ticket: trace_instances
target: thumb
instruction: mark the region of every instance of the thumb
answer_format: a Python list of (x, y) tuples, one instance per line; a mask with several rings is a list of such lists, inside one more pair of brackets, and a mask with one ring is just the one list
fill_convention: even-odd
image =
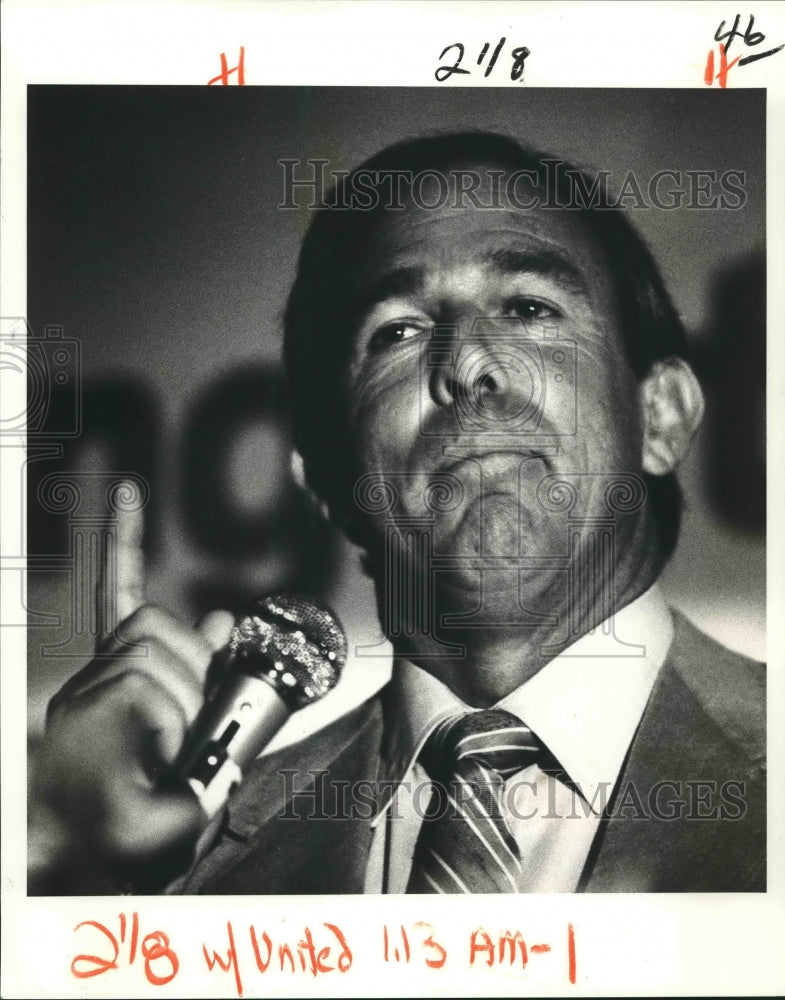
[(197, 631), (213, 651), (214, 655), (206, 673), (205, 687), (208, 692), (212, 691), (223, 675), (229, 661), (228, 646), (232, 630), (235, 624), (235, 618), (230, 612), (223, 610), (216, 610), (208, 613), (197, 626)]
[(216, 610), (208, 613), (197, 626), (197, 630), (214, 652), (220, 651), (229, 641), (232, 629), (235, 623), (235, 618), (230, 612), (223, 610)]

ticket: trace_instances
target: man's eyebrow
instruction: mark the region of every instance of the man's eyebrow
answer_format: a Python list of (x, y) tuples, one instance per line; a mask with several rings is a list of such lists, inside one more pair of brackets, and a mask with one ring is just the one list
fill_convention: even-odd
[(571, 261), (557, 252), (549, 251), (525, 251), (507, 248), (490, 251), (483, 257), (483, 261), (492, 265), (505, 274), (534, 274), (552, 279), (566, 286), (568, 290), (581, 295), (587, 295), (588, 291), (585, 277), (579, 268)]
[(355, 310), (360, 315), (366, 313), (377, 304), (398, 296), (412, 295), (421, 292), (424, 286), (424, 271), (419, 267), (400, 267), (387, 272), (371, 282), (361, 287), (355, 299)]
[[(550, 278), (566, 286), (568, 290), (584, 296), (588, 294), (585, 278), (576, 265), (559, 253), (551, 251), (528, 251), (504, 248), (490, 251), (481, 258), (482, 263), (490, 264), (504, 274), (535, 274)], [(386, 272), (360, 288), (355, 298), (353, 311), (359, 316), (366, 314), (376, 305), (398, 296), (415, 295), (422, 291), (425, 283), (424, 270), (420, 267), (399, 267)]]

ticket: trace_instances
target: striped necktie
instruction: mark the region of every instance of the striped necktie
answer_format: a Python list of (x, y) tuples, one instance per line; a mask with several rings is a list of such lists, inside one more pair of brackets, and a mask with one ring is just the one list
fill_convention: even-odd
[(434, 783), (430, 804), (417, 842), (407, 893), (479, 893), (518, 892), (522, 870), (520, 852), (504, 818), (503, 795), (505, 778), (538, 760), (541, 749), (532, 731), (510, 713), (500, 709), (491, 709), (451, 717), (439, 724), (426, 742), (419, 758)]

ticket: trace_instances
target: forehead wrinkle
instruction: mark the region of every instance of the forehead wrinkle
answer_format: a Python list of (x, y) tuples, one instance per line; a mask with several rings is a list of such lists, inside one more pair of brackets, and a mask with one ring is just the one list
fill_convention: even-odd
[[(567, 292), (588, 302), (594, 299), (586, 274), (578, 263), (560, 249), (558, 238), (537, 232), (535, 246), (515, 246), (514, 242), (482, 250), (478, 247), (476, 253), (451, 261), (448, 240), (440, 250), (434, 247), (428, 260), (411, 263), (391, 261), (388, 269), (374, 275), (372, 267), (358, 283), (352, 296), (351, 315), (355, 322), (379, 305), (391, 299), (424, 296), (433, 282), (442, 286), (455, 284), (465, 297), (474, 298), (478, 291), (475, 283), (483, 281), (482, 272), (490, 269), (504, 277), (541, 276), (558, 284)], [(483, 232), (484, 237), (499, 236), (520, 238), (521, 234), (502, 228)], [(433, 229), (434, 220), (430, 219), (429, 224)]]
[(504, 275), (532, 274), (549, 278), (564, 286), (572, 292), (588, 298), (588, 288), (581, 270), (571, 261), (556, 251), (525, 251), (508, 248), (489, 250), (482, 259)]

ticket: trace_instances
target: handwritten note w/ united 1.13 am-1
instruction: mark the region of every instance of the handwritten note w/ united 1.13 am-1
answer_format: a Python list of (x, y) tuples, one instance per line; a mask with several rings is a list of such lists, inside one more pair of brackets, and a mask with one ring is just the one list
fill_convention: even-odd
[[(533, 977), (525, 975), (530, 961), (542, 966), (535, 980), (574, 985), (576, 981), (576, 948), (574, 926), (567, 924), (563, 941), (554, 944), (525, 938), (519, 929), (491, 932), (480, 926), (472, 929), (458, 948), (453, 930), (446, 939), (427, 921), (378, 927), (376, 949), (364, 934), (358, 947), (337, 924), (326, 922), (295, 929), (261, 923), (245, 925), (240, 921), (227, 919), (223, 939), (189, 940), (179, 954), (173, 943), (177, 936), (158, 929), (149, 931), (140, 921), (139, 912), (121, 913), (111, 927), (96, 920), (81, 921), (73, 931), (80, 947), (88, 947), (90, 951), (78, 954), (71, 960), (71, 973), (78, 979), (103, 978), (110, 990), (113, 971), (134, 966), (138, 980), (143, 974), (148, 983), (159, 987), (175, 982), (187, 958), (197, 964), (188, 977), (191, 982), (200, 974), (210, 980), (232, 980), (238, 997), (259, 995), (260, 991), (285, 989), (284, 983), (293, 980), (324, 983), (325, 995), (342, 988), (335, 980), (351, 970), (355, 962), (367, 969), (374, 968), (396, 980), (396, 966), (417, 970), (440, 970), (449, 962), (452, 969), (502, 969), (506, 977), (520, 977), (521, 989)], [(200, 943), (201, 957), (193, 954)]]

